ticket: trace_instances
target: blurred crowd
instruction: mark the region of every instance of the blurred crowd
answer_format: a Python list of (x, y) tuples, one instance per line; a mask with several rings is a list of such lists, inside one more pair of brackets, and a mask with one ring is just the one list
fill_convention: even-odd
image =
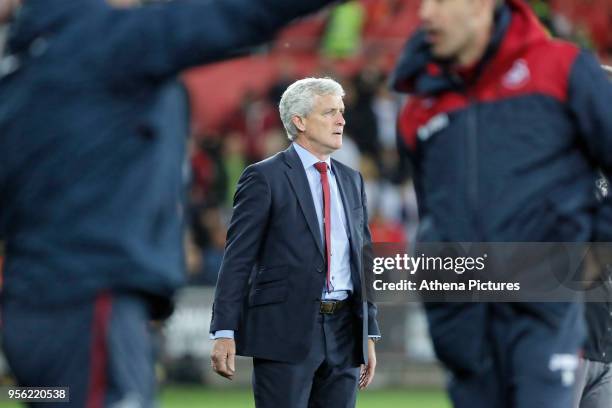
[(603, 62), (608, 63), (612, 62), (612, 3), (607, 0), (528, 0), (542, 22), (553, 36), (563, 38), (578, 44), (583, 47), (594, 50), (598, 53)]

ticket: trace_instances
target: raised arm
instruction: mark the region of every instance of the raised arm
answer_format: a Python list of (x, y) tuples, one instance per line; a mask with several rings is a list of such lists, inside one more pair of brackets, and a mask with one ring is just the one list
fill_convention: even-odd
[(134, 80), (142, 78), (149, 79), (163, 79), (189, 67), (234, 56), (246, 47), (252, 46), (270, 39), (275, 32), (295, 18), (312, 12), (333, 1), (329, 0), (183, 0), (179, 2), (169, 2), (132, 9), (116, 9), (108, 12), (104, 24), (108, 37), (99, 45), (106, 49), (109, 55), (105, 57), (109, 65), (108, 72), (116, 79)]

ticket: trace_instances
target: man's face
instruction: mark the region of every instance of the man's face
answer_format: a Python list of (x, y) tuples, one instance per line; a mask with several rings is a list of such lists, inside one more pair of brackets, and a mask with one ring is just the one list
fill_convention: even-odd
[(341, 96), (333, 95), (317, 95), (314, 100), (313, 109), (307, 116), (303, 118), (303, 132), (299, 137), (319, 154), (328, 155), (342, 147), (342, 137), (345, 121), (343, 116), (344, 112), (344, 104)]
[(441, 59), (458, 60), (463, 54), (471, 52), (472, 48), (476, 46), (476, 40), (480, 27), (479, 23), (484, 2), (477, 0), (422, 0), (419, 11), (419, 15), (434, 57)]

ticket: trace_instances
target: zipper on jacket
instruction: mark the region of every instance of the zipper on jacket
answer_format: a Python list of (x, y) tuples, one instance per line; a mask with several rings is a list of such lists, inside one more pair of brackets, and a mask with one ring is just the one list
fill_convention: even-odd
[(467, 217), (473, 229), (473, 236), (471, 240), (482, 239), (482, 231), (478, 217), (479, 203), (479, 166), (478, 143), (478, 102), (471, 92), (474, 84), (465, 82), (461, 77), (456, 74), (451, 74), (450, 78), (455, 85), (455, 89), (467, 99), (467, 110), (466, 108), (467, 120), (466, 128), (467, 136), (467, 152), (466, 209), (468, 212)]

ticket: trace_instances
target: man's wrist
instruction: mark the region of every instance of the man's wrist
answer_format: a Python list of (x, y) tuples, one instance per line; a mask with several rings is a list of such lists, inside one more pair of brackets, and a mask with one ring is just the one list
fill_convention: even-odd
[(234, 339), (234, 330), (219, 330), (212, 333), (210, 335), (210, 339), (215, 340), (224, 338), (225, 339)]

